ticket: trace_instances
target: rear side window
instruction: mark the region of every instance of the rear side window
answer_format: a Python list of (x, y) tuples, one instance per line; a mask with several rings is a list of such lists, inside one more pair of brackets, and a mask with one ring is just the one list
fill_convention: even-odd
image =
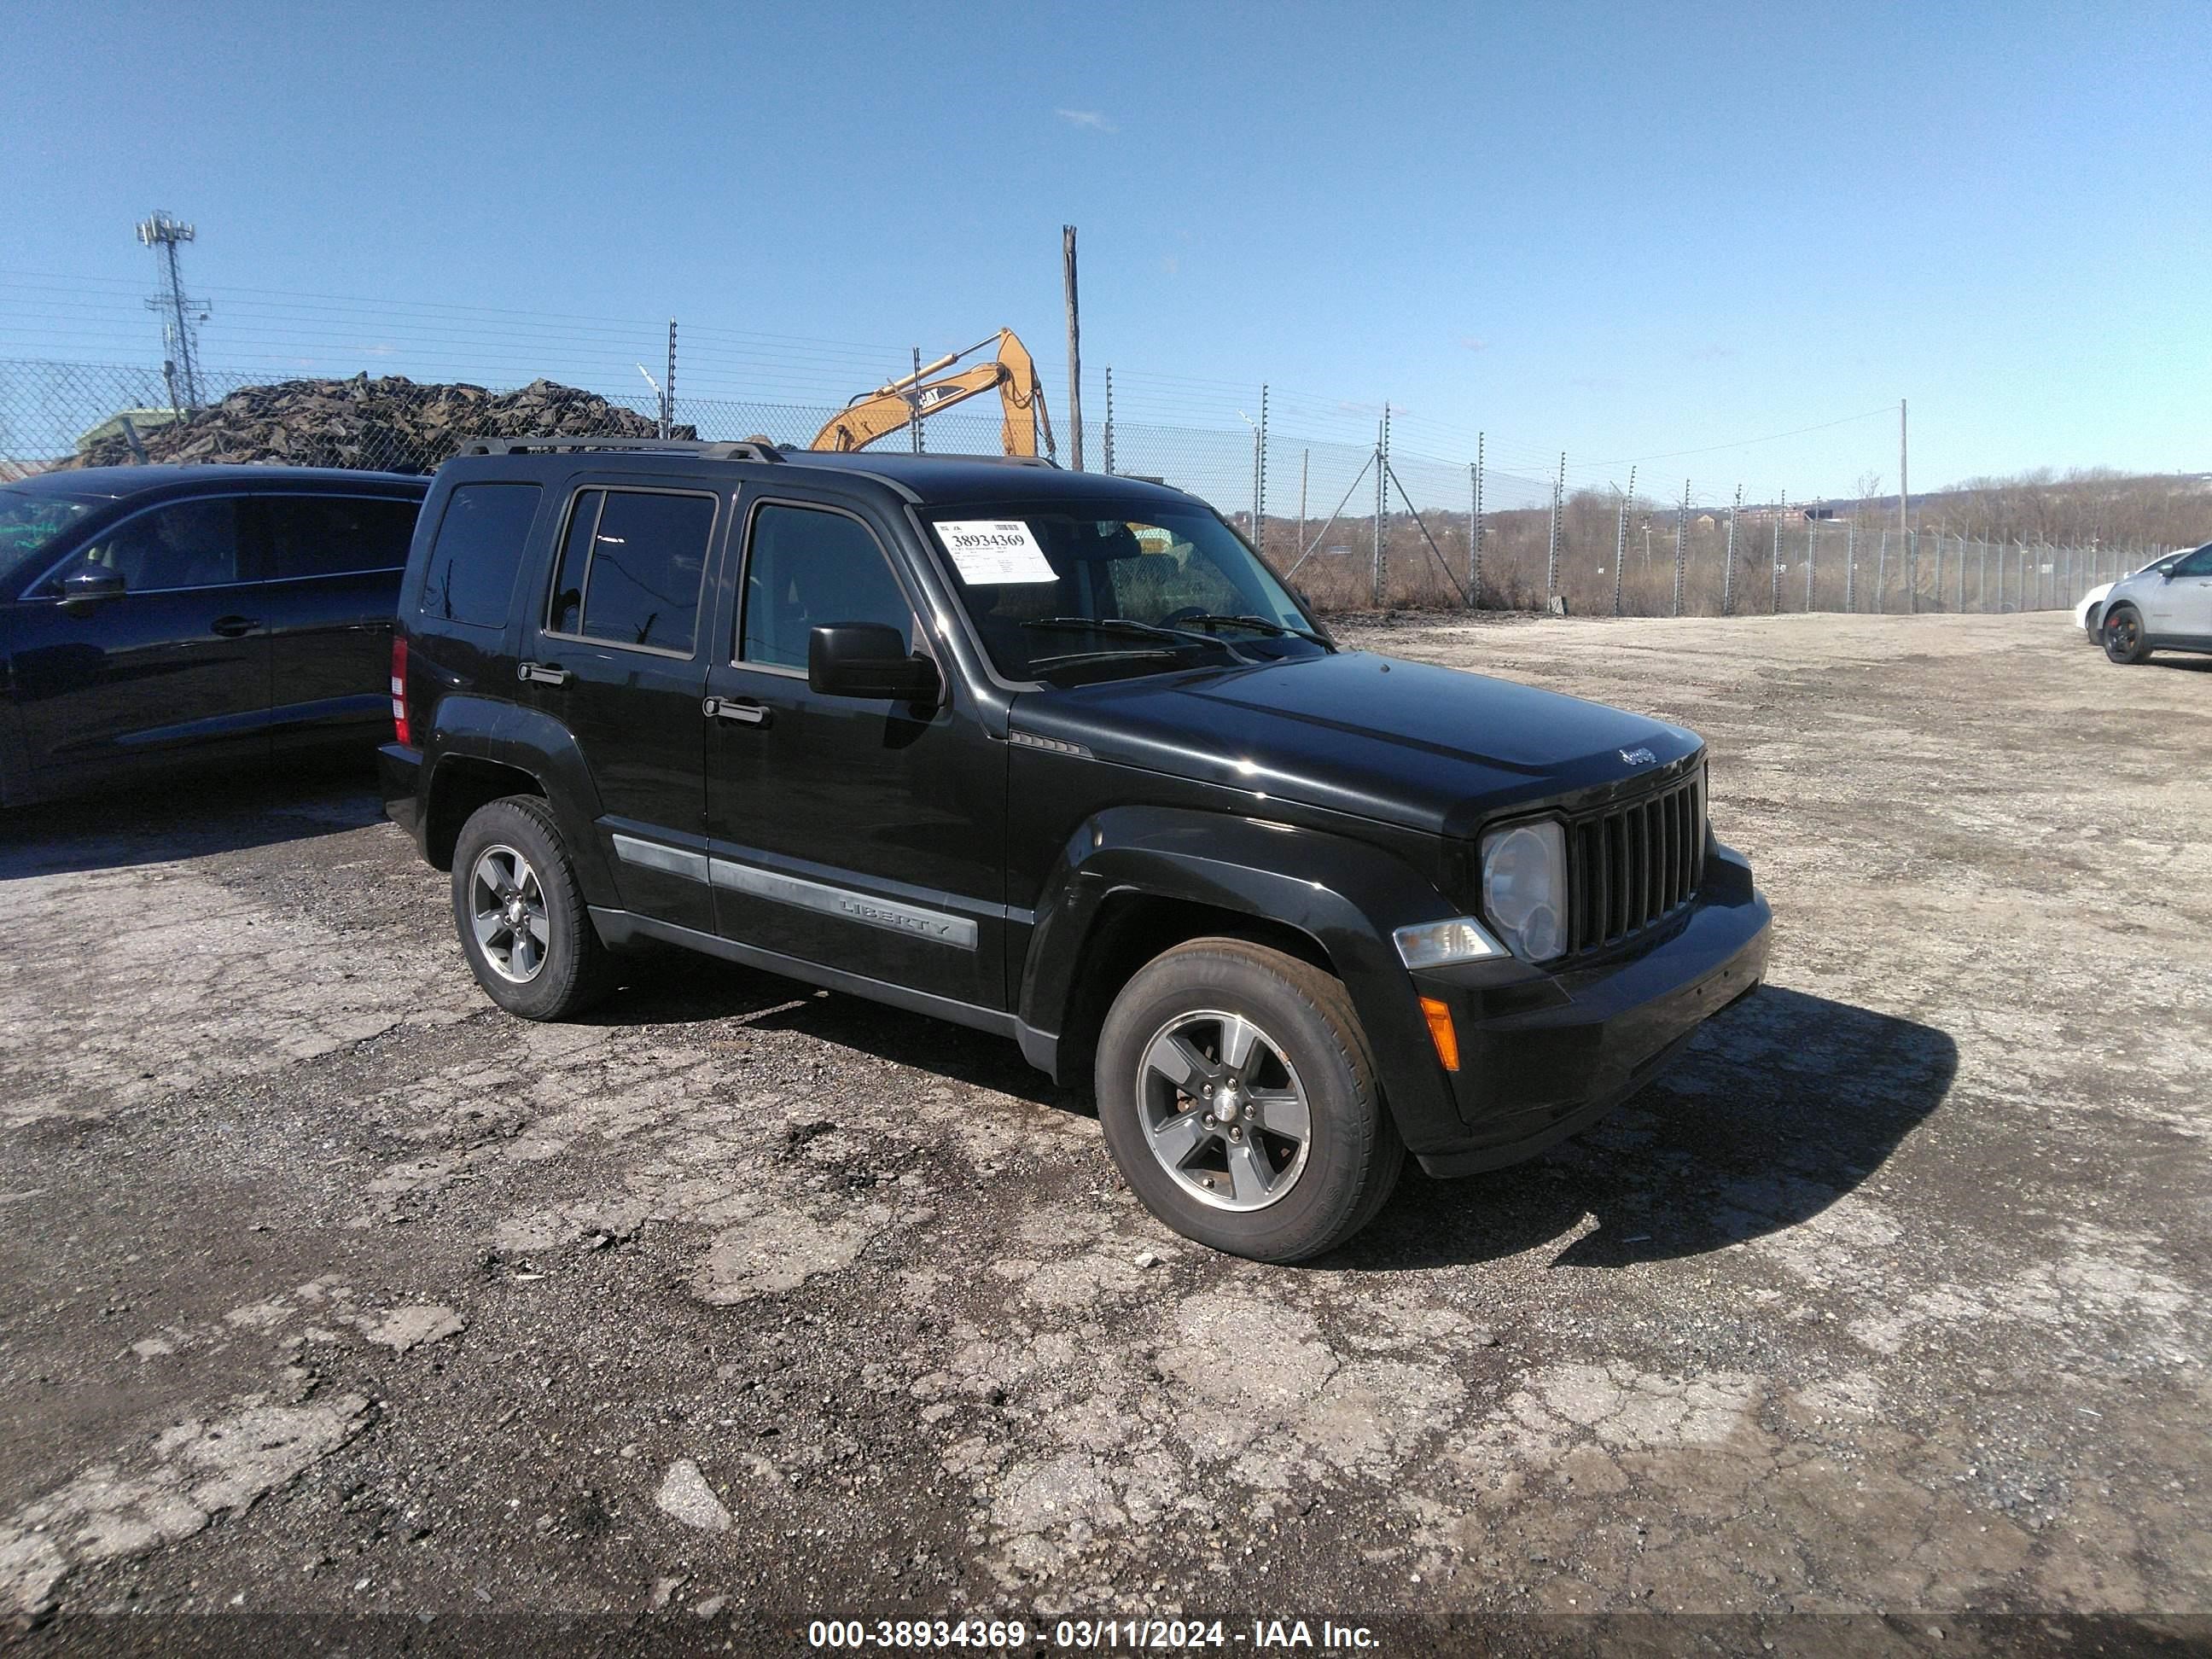
[(270, 539), (271, 575), (278, 580), (367, 572), (385, 572), (404, 568), (418, 511), (417, 503), (366, 497), (283, 496), (264, 498), (263, 507)]
[(501, 629), (507, 619), (509, 600), (541, 489), (534, 483), (488, 483), (459, 485), (448, 498), (428, 564), (420, 610), (426, 616), (468, 626)]
[(659, 491), (592, 489), (578, 493), (563, 533), (548, 618), (549, 631), (687, 656), (693, 651), (699, 598), (718, 506), (714, 496)]

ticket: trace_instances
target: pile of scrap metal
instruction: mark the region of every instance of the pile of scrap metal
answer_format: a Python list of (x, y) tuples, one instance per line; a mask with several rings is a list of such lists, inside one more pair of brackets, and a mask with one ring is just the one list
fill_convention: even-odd
[[(182, 415), (172, 410), (125, 410), (84, 434), (75, 456), (58, 465), (77, 467), (127, 465), (134, 462), (260, 463), (430, 471), (467, 440), (489, 437), (656, 435), (655, 421), (588, 392), (542, 379), (514, 392), (496, 392), (470, 384), (417, 383), (397, 375), (372, 380), (365, 374), (349, 380), (298, 380), (240, 388), (217, 402)], [(696, 437), (690, 427), (676, 427), (671, 436)]]

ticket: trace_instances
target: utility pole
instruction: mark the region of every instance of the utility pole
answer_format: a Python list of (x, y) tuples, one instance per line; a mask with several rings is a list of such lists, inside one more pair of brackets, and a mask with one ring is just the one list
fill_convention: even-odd
[(1908, 570), (1909, 610), (1917, 611), (1917, 592), (1914, 589), (1914, 579), (1917, 575), (1917, 561), (1911, 559), (1909, 551), (1908, 511), (1909, 492), (1907, 472), (1907, 402), (1901, 397), (1899, 406), (1899, 439), (1900, 449), (1898, 528), (1901, 556), (1907, 560)]
[(1730, 509), (1726, 529), (1723, 603), (1723, 616), (1734, 615), (1735, 601), (1734, 585), (1735, 568), (1735, 547), (1738, 521), (1741, 501), (1742, 487), (1739, 484)]
[(1063, 225), (1063, 271), (1068, 347), (1068, 403), (1071, 428), (1071, 460), (1073, 470), (1084, 471), (1084, 438), (1080, 400), (1079, 312), (1078, 291), (1077, 230), (1073, 225)]
[(1900, 462), (1898, 525), (1901, 544), (1908, 527), (1907, 517), (1909, 494), (1907, 474), (1908, 455), (1906, 400), (1901, 398), (1899, 405), (1899, 433)]
[(189, 313), (204, 313), (207, 301), (186, 298), (182, 289), (178, 247), (196, 239), (195, 227), (173, 219), (166, 210), (158, 210), (136, 227), (137, 240), (155, 252), (163, 263), (163, 293), (145, 301), (147, 307), (164, 316), (165, 368), (173, 407), (190, 412), (199, 407), (196, 337)]

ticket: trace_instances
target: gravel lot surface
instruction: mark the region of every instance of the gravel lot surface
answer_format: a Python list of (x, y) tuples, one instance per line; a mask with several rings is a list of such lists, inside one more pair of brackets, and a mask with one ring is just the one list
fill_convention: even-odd
[(1085, 1098), (1050, 1089), (1006, 1043), (698, 958), (653, 958), (589, 1024), (533, 1028), (494, 1011), (461, 964), (445, 892), (355, 775), (35, 811), (0, 823), (0, 1604), (67, 1615), (95, 1611), (661, 1612), (701, 1632), (831, 1614), (1319, 1616), (1327, 1612), (1911, 1612), (1887, 1637), (1912, 1646), (1964, 1610), (2212, 1612), (2212, 659), (2115, 669), (2054, 616), (1364, 624), (1360, 646), (1490, 672), (1656, 713), (1711, 739), (1717, 829), (1750, 855), (1778, 916), (1771, 985), (1707, 1027), (1676, 1069), (1601, 1128), (1522, 1168), (1455, 1183), (1408, 1178), (1370, 1231), (1312, 1268), (1268, 1268), (1210, 1255), (1157, 1226), (1118, 1184)]

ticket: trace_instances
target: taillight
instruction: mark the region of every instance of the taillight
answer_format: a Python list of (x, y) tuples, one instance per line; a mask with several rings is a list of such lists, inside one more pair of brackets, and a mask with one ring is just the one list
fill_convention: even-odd
[(411, 736), (406, 702), (406, 675), (408, 648), (406, 637), (395, 635), (392, 644), (391, 678), (392, 708), (397, 744), (411, 747)]

